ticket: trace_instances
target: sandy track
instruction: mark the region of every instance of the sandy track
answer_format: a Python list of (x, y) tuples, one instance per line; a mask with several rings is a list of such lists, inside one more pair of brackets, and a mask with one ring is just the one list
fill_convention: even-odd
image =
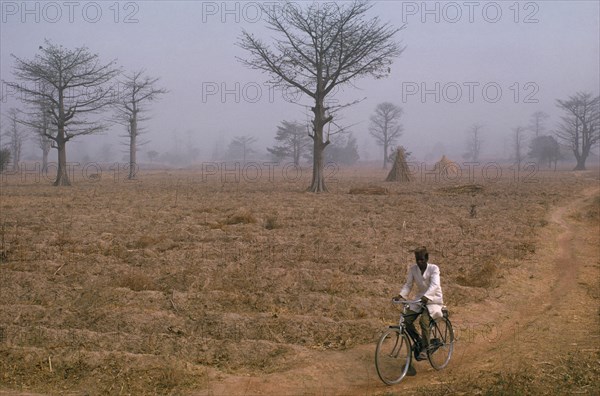
[(572, 213), (583, 206), (585, 201), (599, 192), (598, 188), (589, 188), (566, 205), (553, 209), (550, 218), (550, 223), (540, 235), (536, 256), (503, 275), (505, 279), (501, 288), (491, 289), (487, 298), (464, 307), (451, 307), (452, 319), (458, 339), (450, 366), (442, 372), (436, 372), (425, 362), (416, 362), (417, 377), (408, 377), (399, 384), (391, 387), (384, 386), (377, 377), (373, 363), (374, 343), (343, 351), (323, 351), (300, 352), (305, 363), (302, 367), (287, 372), (260, 376), (224, 376), (216, 372), (212, 374), (209, 388), (198, 395), (367, 395), (411, 393), (422, 387), (445, 387), (448, 382), (483, 371), (494, 372), (531, 367), (535, 370), (569, 351), (597, 350), (600, 343), (599, 334), (588, 329), (598, 329), (598, 318), (590, 308), (597, 306), (597, 302), (582, 286), (598, 279), (598, 227), (590, 224), (584, 225), (571, 218)]

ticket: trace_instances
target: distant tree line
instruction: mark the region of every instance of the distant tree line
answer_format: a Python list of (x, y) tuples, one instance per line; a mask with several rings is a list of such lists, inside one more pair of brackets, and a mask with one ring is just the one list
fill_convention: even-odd
[[(247, 67), (264, 72), (279, 86), (296, 88), (309, 98), (311, 119), (304, 123), (283, 119), (275, 130), (275, 144), (267, 148), (267, 153), (277, 160), (289, 159), (298, 165), (302, 159), (312, 162), (313, 175), (308, 191), (327, 192), (323, 172), (326, 161), (352, 165), (359, 160), (357, 140), (347, 127), (339, 125), (339, 111), (357, 102), (336, 105), (331, 99), (339, 87), (352, 85), (360, 77), (386, 78), (391, 72), (391, 64), (405, 50), (394, 38), (403, 27), (397, 28), (370, 16), (371, 4), (363, 0), (344, 3), (313, 3), (287, 9), (286, 13), (280, 13), (267, 6), (260, 5), (265, 24), (275, 35), (269, 44), (244, 30), (236, 43), (248, 57), (237, 59)], [(120, 123), (128, 148), (129, 178), (136, 178), (138, 148), (145, 144), (143, 123), (148, 120), (150, 105), (168, 92), (158, 84), (160, 79), (147, 75), (144, 69), (126, 72), (114, 60), (105, 62), (86, 47), (69, 49), (47, 40), (32, 59), (23, 59), (13, 55), (15, 82), (8, 82), (7, 86), (19, 93), (25, 108), (8, 112), (9, 125), (3, 125), (2, 171), (10, 165), (18, 167), (26, 128), (36, 136), (36, 143), (42, 151), (43, 168), (47, 170), (47, 158), (51, 149), (56, 149), (58, 160), (55, 185), (71, 185), (67, 169), (67, 145), (72, 139), (105, 131), (111, 123)], [(515, 126), (509, 131), (513, 158), (518, 167), (528, 156), (550, 167), (562, 158), (561, 148), (569, 148), (576, 160), (575, 170), (584, 170), (587, 158), (600, 141), (599, 97), (591, 93), (578, 92), (568, 98), (556, 100), (556, 105), (562, 113), (560, 122), (555, 130), (549, 132), (546, 125), (549, 116), (541, 110), (532, 114), (529, 126)], [(380, 102), (368, 120), (367, 132), (382, 149), (382, 166), (387, 169), (391, 153), (398, 143), (404, 129), (402, 123), (403, 109), (392, 102)], [(230, 141), (222, 157), (246, 162), (258, 154), (254, 146), (258, 140), (252, 135), (238, 135)], [(463, 159), (476, 162), (480, 160), (485, 143), (485, 125), (478, 123), (468, 126)], [(199, 154), (198, 148), (189, 146), (182, 150), (160, 153), (152, 149), (146, 153), (150, 162), (161, 161), (177, 164), (195, 160)]]
[[(17, 114), (16, 109), (10, 113), (11, 152), (13, 163), (17, 166), (20, 154), (20, 149), (17, 131), (17, 124), (29, 127), (39, 137), (38, 141), (43, 154), (45, 169), (50, 148), (56, 148), (58, 155), (57, 174), (54, 185), (67, 186), (71, 184), (67, 170), (67, 143), (77, 137), (99, 133), (108, 129), (109, 121), (101, 115), (112, 108), (118, 115), (111, 120), (121, 121), (126, 127), (130, 150), (130, 169), (129, 178), (135, 177), (134, 170), (136, 166), (137, 137), (141, 133), (140, 122), (146, 120), (142, 115), (146, 109), (145, 104), (157, 99), (159, 95), (166, 93), (164, 89), (155, 87), (158, 79), (145, 76), (143, 70), (126, 75), (115, 61), (102, 62), (97, 54), (91, 53), (87, 47), (69, 49), (46, 40), (33, 59), (22, 59), (14, 55), (14, 74), (19, 82), (7, 82), (8, 86), (22, 94), (20, 98), (26, 108)], [(113, 89), (118, 77), (123, 76), (117, 90)]]
[[(556, 169), (556, 165), (559, 160), (564, 159), (563, 150), (571, 151), (576, 161), (575, 170), (585, 170), (587, 160), (593, 148), (598, 146), (600, 139), (600, 97), (588, 92), (578, 92), (565, 100), (556, 99), (556, 106), (562, 111), (561, 120), (549, 135), (546, 123), (550, 116), (543, 111), (536, 111), (531, 115), (529, 127), (517, 126), (512, 128), (511, 137), (512, 158), (519, 170), (521, 167), (521, 163), (528, 157), (548, 167)], [(462, 158), (475, 162), (479, 160), (484, 140), (482, 137), (484, 128), (482, 124), (476, 123), (471, 126), (467, 132), (466, 150)], [(534, 136), (529, 140), (527, 132), (531, 132)]]

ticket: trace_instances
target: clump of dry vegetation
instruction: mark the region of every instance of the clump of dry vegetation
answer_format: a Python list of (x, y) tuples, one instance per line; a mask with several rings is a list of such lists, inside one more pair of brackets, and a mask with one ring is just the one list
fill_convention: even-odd
[[(523, 184), (507, 178), (477, 188), (421, 182), (386, 185), (387, 194), (347, 194), (351, 188), (384, 179), (380, 171), (353, 170), (336, 174), (336, 181), (328, 183), (330, 195), (305, 194), (306, 182), (268, 181), (238, 185), (202, 182), (190, 171), (141, 173), (137, 183), (116, 183), (108, 178), (79, 182), (69, 189), (16, 181), (3, 184), (0, 206), (2, 226), (0, 297), (0, 327), (5, 335), (0, 345), (0, 387), (55, 393), (69, 391), (96, 393), (179, 393), (208, 386), (208, 372), (239, 373), (271, 373), (303, 364), (298, 352), (305, 349), (342, 350), (373, 342), (382, 325), (395, 321), (397, 313), (387, 302), (399, 290), (415, 246), (428, 245), (433, 261), (441, 267), (447, 304), (468, 304), (486, 289), (503, 287), (502, 273), (535, 253), (535, 241), (550, 208), (592, 181), (558, 174), (540, 174), (540, 183)], [(477, 206), (477, 216), (469, 215), (472, 204)]]
[(253, 214), (249, 211), (245, 209), (240, 209), (228, 217), (225, 223), (230, 225), (237, 224), (252, 224), (257, 222), (257, 220)]
[(465, 185), (462, 185), (446, 187), (439, 189), (441, 191), (452, 194), (471, 194), (483, 192), (484, 186), (477, 184), (469, 184)]
[(157, 290), (156, 280), (152, 278), (148, 275), (140, 271), (131, 271), (128, 273), (123, 275), (120, 279), (120, 286), (125, 287), (137, 292), (145, 290)]
[(269, 230), (272, 230), (280, 227), (278, 220), (278, 216), (276, 215), (270, 214), (272, 215), (268, 215), (265, 220), (265, 228)]
[(349, 192), (349, 194), (359, 194), (368, 195), (385, 195), (389, 194), (387, 188), (382, 187), (378, 186), (368, 186), (366, 187), (359, 187), (351, 188)]

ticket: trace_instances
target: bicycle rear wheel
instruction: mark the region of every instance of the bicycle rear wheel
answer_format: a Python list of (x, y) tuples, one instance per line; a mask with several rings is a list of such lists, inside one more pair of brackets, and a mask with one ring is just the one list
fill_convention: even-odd
[(409, 368), (411, 361), (411, 347), (409, 339), (405, 333), (401, 333), (398, 327), (387, 329), (381, 337), (376, 347), (375, 360), (376, 369), (379, 377), (385, 384), (390, 385), (400, 382), (406, 374)]
[(429, 330), (430, 337), (428, 353), (428, 359), (432, 367), (437, 370), (440, 370), (446, 367), (451, 358), (454, 346), (454, 336), (452, 326), (450, 322), (447, 318), (442, 318), (431, 322)]

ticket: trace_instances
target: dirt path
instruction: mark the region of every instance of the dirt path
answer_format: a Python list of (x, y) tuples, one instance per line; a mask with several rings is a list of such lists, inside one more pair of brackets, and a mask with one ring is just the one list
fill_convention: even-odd
[(551, 214), (550, 223), (541, 233), (534, 258), (507, 272), (502, 287), (491, 290), (488, 298), (465, 307), (452, 307), (452, 319), (458, 339), (450, 366), (442, 372), (436, 372), (425, 362), (416, 362), (417, 377), (408, 377), (398, 385), (388, 388), (380, 382), (375, 371), (373, 361), (374, 344), (364, 345), (345, 351), (323, 352), (318, 351), (304, 352), (302, 357), (306, 363), (303, 367), (286, 372), (257, 377), (230, 376), (223, 378), (218, 373), (212, 374), (209, 389), (198, 394), (205, 395), (256, 395), (261, 394), (294, 395), (372, 395), (402, 393), (409, 394), (420, 387), (442, 387), (453, 379), (472, 376), (481, 371), (496, 372), (531, 367), (535, 370), (547, 365), (569, 352), (598, 350), (600, 343), (598, 331), (598, 317), (595, 311), (598, 297), (593, 290), (598, 279), (598, 224), (579, 222), (571, 216), (591, 197), (598, 194), (598, 188), (586, 189), (567, 205), (556, 208)]

